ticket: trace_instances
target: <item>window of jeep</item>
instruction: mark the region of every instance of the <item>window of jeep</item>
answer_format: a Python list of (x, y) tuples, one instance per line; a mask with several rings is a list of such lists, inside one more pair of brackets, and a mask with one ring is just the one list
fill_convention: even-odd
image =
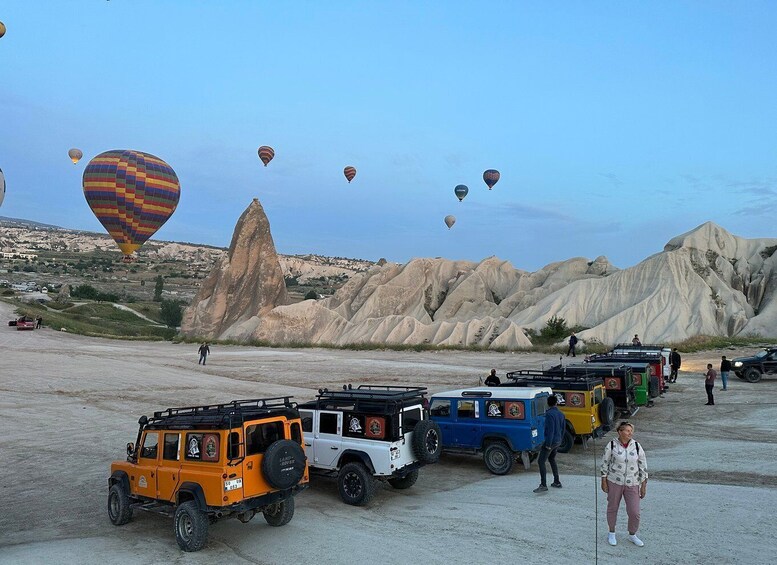
[(402, 422), (403, 432), (406, 433), (413, 430), (417, 424), (422, 419), (422, 415), (421, 408), (413, 408), (402, 412)]
[(598, 387), (594, 389), (594, 404), (598, 404), (602, 402), (603, 400), (604, 394), (604, 390)]
[(313, 430), (313, 420), (312, 416), (305, 416), (303, 417), (302, 418), (302, 428), (303, 432), (307, 432), (311, 433)]
[(302, 446), (303, 441), (302, 432), (299, 424), (295, 422), (292, 423), (290, 428), (291, 430), (291, 439)]
[(505, 413), (505, 402), (501, 400), (486, 400), (486, 416), (489, 418), (503, 418)]
[(537, 417), (545, 414), (547, 407), (547, 396), (543, 396), (541, 397), (535, 397), (532, 402), (532, 407), (533, 417)]
[(430, 415), (440, 417), (449, 417), (450, 413), (451, 401), (446, 399), (440, 399), (436, 398), (432, 399), (430, 407)]
[(238, 432), (231, 432), (229, 435), (228, 451), (227, 456), (230, 460), (234, 459), (238, 459), (240, 456), (240, 437)]
[(140, 451), (140, 458), (157, 459), (159, 432), (147, 432), (143, 440), (143, 445)]
[(264, 453), (271, 444), (280, 439), (284, 439), (284, 426), (282, 421), (275, 421), (247, 426), (246, 431), (246, 452), (247, 456)]
[(472, 400), (457, 400), (457, 418), (476, 418), (476, 401)]
[(338, 422), (338, 414), (332, 413), (319, 413), (319, 433), (332, 434), (338, 434), (337, 420)]
[(177, 461), (179, 458), (179, 449), (180, 434), (176, 433), (165, 433), (164, 438), (163, 459)]

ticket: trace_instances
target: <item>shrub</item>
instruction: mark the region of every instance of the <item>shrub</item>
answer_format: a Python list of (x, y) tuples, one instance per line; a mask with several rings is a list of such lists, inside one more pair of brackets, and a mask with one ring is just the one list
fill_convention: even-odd
[(160, 305), (160, 316), (168, 327), (173, 328), (180, 326), (182, 320), (183, 310), (180, 302), (172, 300), (168, 300), (162, 299)]
[(317, 295), (316, 291), (311, 289), (312, 290), (308, 291), (304, 297), (305, 300), (311, 299), (316, 300), (318, 297), (318, 293)]
[(548, 339), (559, 339), (564, 337), (570, 332), (565, 319), (554, 315), (547, 322), (546, 326), (540, 330), (540, 337)]

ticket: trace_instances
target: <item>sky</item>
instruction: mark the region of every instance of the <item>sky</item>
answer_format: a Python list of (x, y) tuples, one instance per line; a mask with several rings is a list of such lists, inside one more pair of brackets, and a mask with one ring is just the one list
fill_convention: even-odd
[[(574, 257), (605, 256), (622, 269), (662, 250), (668, 240), (710, 220), (742, 238), (776, 237), (777, 179), (777, 3), (768, 1), (532, 2), (508, 1), (290, 1), (2, 0), (0, 16), (8, 31), (0, 40), (0, 164), (8, 189), (0, 214), (77, 229), (104, 231), (84, 200), (81, 177), (88, 160), (105, 150), (134, 149), (157, 155), (173, 167), (182, 185), (178, 209), (152, 239), (228, 246), (238, 218), (255, 197), (265, 207), (277, 251), (404, 262), (419, 256), (478, 261), (494, 255), (525, 271)], [(273, 146), (276, 158), (265, 168), (256, 156), (259, 145)], [(490, 192), (482, 179), (484, 169), (498, 169), (502, 177)], [(85, 157), (74, 167), (66, 154), (71, 147), (81, 148)], [(458, 183), (469, 186), (469, 195), (460, 203), (452, 192)], [(348, 185), (342, 171), (348, 165), (358, 168), (356, 178)], [(450, 231), (443, 220), (450, 213), (458, 219)]]

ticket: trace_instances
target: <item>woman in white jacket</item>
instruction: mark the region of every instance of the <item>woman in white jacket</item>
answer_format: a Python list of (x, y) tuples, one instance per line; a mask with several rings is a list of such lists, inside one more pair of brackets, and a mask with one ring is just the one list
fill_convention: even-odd
[(640, 519), (640, 500), (645, 497), (648, 477), (645, 453), (641, 446), (632, 438), (634, 427), (630, 422), (624, 421), (617, 426), (618, 438), (607, 443), (604, 451), (601, 468), (601, 489), (608, 495), (607, 518), (609, 529), (608, 541), (610, 545), (617, 545), (615, 533), (616, 521), (621, 499), (624, 498), (628, 517), (628, 540), (640, 547), (645, 544), (636, 536)]

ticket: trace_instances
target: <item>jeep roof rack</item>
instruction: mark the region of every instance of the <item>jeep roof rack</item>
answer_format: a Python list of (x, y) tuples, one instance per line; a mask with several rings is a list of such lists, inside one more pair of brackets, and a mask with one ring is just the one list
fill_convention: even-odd
[(662, 344), (646, 344), (636, 345), (628, 343), (622, 343), (614, 345), (613, 350), (617, 349), (640, 350), (657, 350), (668, 349), (668, 347)]
[(554, 384), (565, 385), (557, 388), (587, 388), (593, 385), (603, 382), (601, 376), (592, 374), (580, 374), (577, 372), (570, 374), (540, 370), (518, 370), (506, 373), (506, 377), (513, 382), (505, 383), (499, 386), (515, 386), (524, 384), (537, 387), (537, 383), (548, 384), (552, 389)]
[(148, 419), (145, 428), (156, 429), (164, 428), (175, 429), (184, 429), (196, 427), (223, 429), (231, 429), (235, 420), (243, 422), (256, 416), (267, 415), (282, 411), (285, 415), (296, 417), (296, 402), (291, 401), (291, 396), (236, 400), (222, 404), (175, 408), (154, 412), (153, 417)]
[(411, 402), (421, 402), (426, 393), (426, 387), (417, 387), (386, 385), (360, 385), (355, 388), (349, 384), (340, 389), (330, 390), (326, 388), (319, 389), (316, 400), (311, 403), (306, 403), (306, 407), (314, 404), (318, 409), (327, 406), (335, 407), (344, 406), (352, 406), (357, 412), (361, 409), (373, 410), (377, 408), (388, 410), (403, 406)]
[(650, 359), (654, 361), (661, 359), (661, 352), (656, 350), (642, 351), (635, 351), (612, 352), (599, 354), (593, 354), (588, 357), (589, 360), (612, 359), (616, 361), (636, 359), (634, 360), (646, 359)]
[(557, 374), (566, 374), (587, 375), (592, 377), (604, 374), (610, 374), (615, 375), (617, 371), (624, 372), (631, 372), (631, 367), (621, 363), (613, 362), (615, 363), (582, 363), (563, 365), (557, 365), (545, 370)]

